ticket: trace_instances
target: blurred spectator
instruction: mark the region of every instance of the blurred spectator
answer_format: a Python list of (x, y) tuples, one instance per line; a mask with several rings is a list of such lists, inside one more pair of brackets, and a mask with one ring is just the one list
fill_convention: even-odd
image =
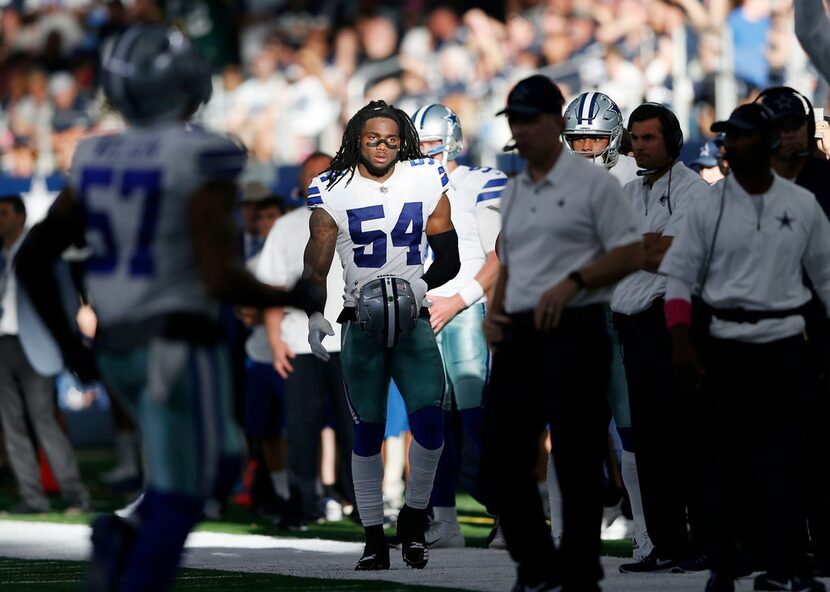
[[(108, 129), (114, 122), (95, 102), (98, 55), (107, 40), (133, 22), (167, 20), (191, 35), (217, 69), (214, 97), (199, 116), (204, 126), (236, 135), (250, 150), (251, 178), (275, 179), (274, 166), (295, 165), (314, 150), (336, 150), (345, 122), (365, 101), (382, 97), (410, 111), (423, 102), (449, 102), (465, 119), (467, 151), (484, 165), (495, 166), (508, 133), (505, 125), (491, 118), (512, 82), (540, 70), (555, 80), (569, 97), (591, 89), (613, 93), (625, 113), (645, 99), (671, 105), (679, 113), (690, 140), (709, 137), (707, 122), (718, 111), (728, 111), (766, 85), (791, 81), (818, 100), (822, 92), (792, 41), (793, 11), (790, 2), (761, 0), (513, 0), (502, 7), (489, 3), (461, 12), (456, 2), (414, 3), (397, 7), (392, 3), (286, 2), (282, 0), (247, 0), (243, 3), (169, 0), (75, 0), (59, 4), (30, 0), (6, 7), (0, 16), (0, 143), (6, 170), (26, 171), (34, 154), (36, 169), (45, 174), (64, 170), (74, 139), (52, 138), (52, 121), (74, 120), (78, 110), (87, 110), (87, 123), (65, 129)], [(65, 71), (73, 75), (79, 98), (70, 108), (52, 105), (59, 99), (47, 91), (50, 74), (66, 86)]]
[(771, 29), (770, 4), (767, 0), (746, 0), (729, 14), (728, 25), (732, 36), (734, 65), (736, 78), (748, 87), (747, 91), (753, 88), (760, 89), (765, 88), (769, 82), (769, 68), (768, 57), (764, 51), (758, 49), (767, 47), (769, 34)]
[(55, 154), (57, 169), (64, 172), (68, 171), (74, 149), (77, 143), (86, 133), (92, 125), (95, 113), (91, 104), (87, 99), (79, 94), (77, 84), (73, 76), (65, 72), (59, 72), (50, 78), (48, 89), (53, 103), (53, 111), (51, 125), (52, 134), (51, 147)]
[[(41, 513), (49, 510), (49, 501), (43, 490), (40, 478), (39, 449), (44, 452), (68, 506), (76, 511), (88, 511), (90, 507), (90, 495), (81, 480), (71, 443), (57, 421), (55, 379), (44, 371), (43, 360), (49, 356), (43, 352), (54, 348), (45, 342), (44, 329), (30, 313), (23, 315), (25, 292), (18, 285), (15, 274), (15, 257), (25, 237), (26, 210), (20, 195), (7, 195), (0, 198), (0, 416), (5, 444), (20, 491), (21, 500), (11, 511), (17, 513)], [(54, 364), (52, 359), (47, 359), (47, 366), (52, 364), (55, 375), (63, 363)], [(33, 443), (27, 427), (27, 417), (31, 423), (35, 438)]]

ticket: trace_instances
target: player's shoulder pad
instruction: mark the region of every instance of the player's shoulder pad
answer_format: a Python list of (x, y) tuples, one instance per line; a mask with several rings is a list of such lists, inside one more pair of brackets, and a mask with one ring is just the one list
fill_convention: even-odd
[(419, 174), (422, 174), (428, 177), (433, 177), (437, 175), (440, 181), (442, 190), (446, 190), (449, 183), (449, 177), (445, 167), (440, 163), (434, 159), (425, 157), (406, 161), (410, 168)]
[(500, 170), (489, 167), (469, 167), (470, 174), (469, 177), (476, 190), (476, 205), (501, 198), (504, 189), (508, 181), (507, 175)]
[(328, 194), (335, 192), (342, 187), (346, 187), (342, 183), (334, 186), (330, 189), (329, 187), (332, 180), (343, 176), (348, 171), (333, 171), (327, 170), (312, 179), (307, 190), (307, 206), (312, 208), (323, 205)]
[(247, 162), (247, 152), (243, 145), (228, 137), (206, 131), (199, 128), (188, 129), (187, 138), (187, 143), (195, 161), (196, 171), (201, 175), (210, 179), (234, 181), (245, 167)]

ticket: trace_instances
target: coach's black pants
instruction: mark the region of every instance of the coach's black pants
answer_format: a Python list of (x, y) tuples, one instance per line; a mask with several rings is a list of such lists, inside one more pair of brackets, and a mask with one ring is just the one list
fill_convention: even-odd
[[(614, 314), (614, 320), (622, 347), (629, 399), (633, 440), (646, 523), (650, 539), (662, 558), (682, 559), (689, 554), (689, 536), (687, 530), (687, 505), (695, 539), (702, 538), (700, 532), (702, 497), (696, 453), (699, 425), (697, 406), (674, 386), (671, 337), (665, 322), (663, 301), (660, 297), (645, 311), (632, 315)], [(698, 545), (698, 552), (702, 551), (702, 540)]]
[[(602, 507), (603, 465), (610, 414), (606, 396), (610, 369), (610, 349), (602, 306), (566, 309), (557, 330), (541, 334), (532, 327), (532, 313), (513, 315), (505, 340), (494, 354), (491, 380), (485, 403), (482, 451), (482, 483), (488, 503), (498, 513), (508, 548), (521, 573), (532, 580), (544, 577), (561, 577), (569, 590), (592, 590), (603, 574), (599, 562)], [(563, 498), (564, 537), (560, 554), (556, 552), (544, 516), (534, 473), (539, 437), (549, 422), (551, 431), (553, 454)]]
[(799, 336), (764, 344), (753, 344), (730, 340), (708, 339), (703, 353), (705, 371), (703, 401), (706, 417), (704, 458), (710, 557), (713, 571), (726, 575), (735, 574), (735, 533), (741, 533), (735, 518), (742, 516), (746, 507), (757, 508), (754, 518), (763, 567), (782, 579), (806, 571), (802, 484), (808, 423), (807, 416), (814, 383), (809, 356), (803, 336)]
[(288, 466), (291, 482), (301, 494), (303, 514), (308, 517), (317, 515), (320, 510), (316, 488), (320, 467), (320, 437), (325, 418), (326, 404), (330, 400), (336, 438), (339, 479), (349, 501), (355, 501), (351, 470), (351, 455), (353, 447), (353, 432), (351, 415), (344, 389), (339, 353), (332, 353), (329, 363), (321, 362), (312, 354), (299, 354), (292, 362), (294, 371), (285, 382), (286, 437), (288, 448)]

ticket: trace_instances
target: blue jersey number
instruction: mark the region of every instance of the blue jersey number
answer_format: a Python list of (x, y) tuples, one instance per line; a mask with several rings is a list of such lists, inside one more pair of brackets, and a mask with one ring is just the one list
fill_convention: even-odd
[[(155, 263), (151, 248), (155, 233), (161, 194), (161, 173), (156, 170), (124, 170), (118, 192), (121, 200), (144, 199), (137, 240), (131, 252), (128, 266), (129, 276), (152, 276), (155, 271)], [(90, 257), (87, 262), (87, 270), (93, 273), (110, 273), (116, 269), (119, 259), (119, 245), (116, 240), (110, 213), (106, 211), (93, 209), (89, 204), (88, 193), (92, 188), (111, 188), (113, 184), (113, 171), (109, 169), (90, 168), (83, 171), (80, 183), (80, 198), (84, 207), (87, 232), (98, 233), (100, 240), (100, 250)]]
[[(357, 266), (363, 268), (381, 268), (387, 261), (387, 234), (380, 229), (363, 231), (362, 227), (364, 222), (384, 218), (384, 210), (382, 205), (374, 205), (347, 211), (350, 237), (355, 245), (354, 252), (354, 261)], [(391, 232), (390, 237), (394, 247), (407, 247), (407, 265), (420, 265), (422, 261), (420, 250), (423, 227), (423, 204), (419, 202), (409, 202), (404, 204), (399, 218)], [(365, 253), (368, 245), (372, 246), (371, 253)]]

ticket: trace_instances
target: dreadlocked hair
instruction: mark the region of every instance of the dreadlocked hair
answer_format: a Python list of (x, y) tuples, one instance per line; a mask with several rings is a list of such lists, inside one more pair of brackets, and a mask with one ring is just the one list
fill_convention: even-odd
[(396, 161), (406, 161), (425, 157), (420, 150), (420, 142), (418, 134), (409, 116), (402, 110), (381, 100), (372, 101), (362, 108), (349, 120), (344, 131), (340, 148), (333, 158), (330, 167), (326, 171), (327, 189), (331, 188), (344, 177), (346, 172), (350, 172), (347, 184), (352, 180), (359, 161), (360, 151), (360, 134), (363, 126), (367, 120), (380, 117), (391, 119), (398, 124), (400, 142)]

